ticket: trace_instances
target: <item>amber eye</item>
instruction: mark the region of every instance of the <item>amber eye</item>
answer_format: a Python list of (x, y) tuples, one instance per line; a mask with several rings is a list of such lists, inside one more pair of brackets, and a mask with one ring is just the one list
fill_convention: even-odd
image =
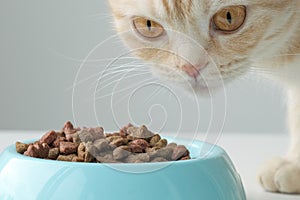
[(246, 7), (244, 6), (229, 6), (222, 9), (215, 14), (213, 18), (213, 23), (216, 29), (225, 32), (232, 32), (238, 30), (243, 24), (245, 20), (246, 16)]
[(164, 30), (163, 26), (162, 26), (156, 22), (152, 20), (147, 19), (142, 17), (138, 17), (133, 19), (133, 23), (134, 27), (138, 33), (144, 37), (149, 38), (156, 38), (161, 36), (164, 34)]

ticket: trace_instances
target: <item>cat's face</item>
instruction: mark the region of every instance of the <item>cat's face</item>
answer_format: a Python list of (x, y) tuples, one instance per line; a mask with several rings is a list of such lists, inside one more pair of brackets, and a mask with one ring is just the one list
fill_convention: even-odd
[(115, 20), (117, 30), (125, 43), (132, 49), (134, 54), (145, 61), (153, 63), (153, 72), (162, 78), (182, 86), (189, 90), (190, 86), (195, 90), (201, 92), (207, 92), (208, 88), (216, 88), (220, 86), (220, 80), (227, 82), (244, 73), (249, 68), (251, 63), (279, 52), (285, 40), (289, 35), (288, 31), (295, 22), (292, 20), (297, 0), (226, 0), (109, 0)]

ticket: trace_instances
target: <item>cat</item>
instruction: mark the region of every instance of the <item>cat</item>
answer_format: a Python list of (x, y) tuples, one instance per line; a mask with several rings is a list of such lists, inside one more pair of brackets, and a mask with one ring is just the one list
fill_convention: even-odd
[(283, 85), (287, 92), (288, 100), (288, 120), (291, 139), (290, 147), (285, 157), (275, 158), (266, 163), (259, 174), (259, 182), (265, 190), (273, 192), (290, 193), (300, 193), (300, 55), (300, 1), (294, 0), (212, 0), (109, 0), (116, 29), (125, 44), (134, 51), (134, 55), (147, 62), (155, 63), (152, 68), (154, 74), (186, 90), (193, 91), (200, 95), (204, 95), (220, 87), (222, 83), (230, 82), (248, 71), (254, 70)]

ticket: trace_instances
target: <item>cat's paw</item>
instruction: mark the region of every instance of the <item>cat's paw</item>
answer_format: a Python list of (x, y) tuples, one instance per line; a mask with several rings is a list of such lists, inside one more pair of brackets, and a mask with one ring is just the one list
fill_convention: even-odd
[(295, 162), (292, 162), (282, 158), (276, 158), (266, 163), (262, 168), (259, 174), (259, 181), (263, 188), (268, 191), (272, 192), (289, 193), (291, 194), (296, 193), (300, 194), (300, 165)]

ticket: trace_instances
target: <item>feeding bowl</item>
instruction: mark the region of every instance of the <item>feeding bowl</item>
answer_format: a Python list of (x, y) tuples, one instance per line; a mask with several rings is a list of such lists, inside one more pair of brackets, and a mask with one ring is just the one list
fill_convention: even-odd
[[(60, 200), (64, 199), (77, 200), (92, 200), (96, 199), (113, 200), (154, 200), (246, 200), (245, 193), (240, 178), (227, 154), (222, 148), (196, 140), (192, 141), (184, 139), (172, 138), (169, 137), (168, 140), (180, 144), (186, 145), (191, 153), (192, 160), (156, 163), (114, 164), (88, 163), (77, 163), (49, 160), (27, 157), (16, 152), (14, 144), (8, 147), (0, 154), (0, 200)], [(202, 149), (211, 149), (205, 157), (201, 156)]]

